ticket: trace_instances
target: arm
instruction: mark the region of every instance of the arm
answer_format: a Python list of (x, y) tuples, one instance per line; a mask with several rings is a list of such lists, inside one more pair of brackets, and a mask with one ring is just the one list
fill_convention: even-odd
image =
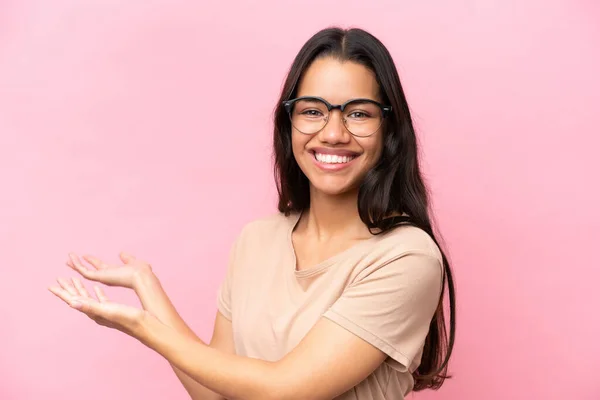
[(366, 269), (362, 277), (348, 286), (340, 297), (292, 351), (279, 361), (269, 362), (222, 353), (200, 342), (193, 342), (150, 316), (144, 316), (140, 321), (135, 337), (147, 346), (156, 351), (189, 376), (206, 387), (232, 400), (309, 399), (332, 399), (356, 386), (369, 375), (389, 356), (398, 362), (407, 371), (425, 341), (431, 321), (440, 300), (442, 277), (441, 261), (437, 258), (424, 253), (403, 253), (392, 260)]
[[(146, 272), (138, 275), (134, 287), (135, 291), (141, 302), (144, 309), (148, 311), (169, 327), (191, 342), (202, 343), (195, 333), (194, 333), (180, 316), (170, 300), (166, 294), (159, 281), (154, 274)], [(225, 354), (234, 354), (234, 349), (231, 322), (218, 313), (215, 320), (215, 324), (212, 338), (209, 346), (214, 349), (222, 352)], [(221, 400), (223, 397), (205, 387), (195, 380), (191, 378), (171, 363), (172, 368), (188, 393), (193, 400)]]
[[(269, 362), (235, 355), (205, 344), (199, 339), (195, 339), (168, 326), (148, 311), (110, 301), (99, 287), (95, 287), (97, 300), (93, 298), (79, 281), (73, 277), (74, 286), (62, 279), (57, 280), (61, 287), (49, 287), (50, 291), (72, 307), (85, 314), (100, 325), (119, 330), (137, 339), (162, 355), (175, 367), (206, 388), (206, 392), (198, 392), (198, 396), (211, 396), (211, 391), (232, 400), (258, 399), (263, 400), (280, 400), (331, 399), (355, 386), (372, 372), (386, 358), (385, 354), (335, 323), (324, 318), (315, 325), (295, 349), (279, 362)], [(229, 321), (219, 314), (214, 331), (231, 331)], [(218, 333), (217, 338), (223, 337)]]
[(338, 325), (324, 318), (319, 321), (293, 351), (278, 362), (269, 362), (239, 356), (221, 351), (180, 333), (150, 316), (141, 322), (138, 337), (140, 341), (160, 354), (176, 367), (205, 387), (229, 399), (235, 400), (306, 399), (331, 399), (354, 387), (375, 370), (386, 359), (386, 354)]
[[(159, 319), (162, 323), (171, 328), (190, 340), (200, 342), (200, 340), (180, 316), (165, 292), (149, 264), (136, 259), (132, 256), (122, 253), (120, 256), (124, 266), (115, 266), (107, 264), (92, 256), (83, 256), (93, 269), (86, 267), (76, 255), (71, 255), (67, 265), (75, 270), (88, 279), (112, 286), (120, 286), (133, 289), (137, 295), (144, 309)], [(216, 319), (213, 335), (210, 346), (225, 353), (234, 353), (234, 348), (231, 324), (228, 320), (218, 315)], [(207, 389), (171, 364), (175, 373), (192, 399), (197, 400), (218, 400), (223, 398), (219, 395)]]
[(210, 399), (211, 394), (218, 394), (230, 400), (280, 400), (331, 399), (343, 393), (359, 383), (380, 365), (386, 357), (386, 354), (336, 323), (324, 318), (317, 323), (292, 352), (276, 363), (236, 355), (218, 348), (231, 338), (231, 323), (219, 313), (215, 327), (214, 346), (208, 345), (188, 334), (175, 330), (148, 311), (110, 301), (99, 287), (95, 287), (97, 300), (92, 297), (78, 280), (73, 278), (74, 287), (62, 279), (57, 280), (61, 287), (50, 287), (50, 291), (72, 307), (85, 314), (100, 325), (119, 330), (137, 339), (160, 354), (176, 368), (197, 383), (198, 396)]
[[(72, 307), (84, 313), (101, 325), (117, 329), (137, 339), (160, 354), (175, 367), (207, 389), (231, 400), (310, 399), (331, 399), (356, 386), (377, 368), (389, 355), (407, 368), (425, 340), (431, 320), (439, 301), (442, 277), (439, 260), (428, 255), (418, 254), (406, 254), (387, 264), (372, 268), (364, 277), (349, 286), (331, 308), (290, 353), (276, 363), (238, 356), (215, 348), (176, 330), (150, 312), (111, 302), (97, 289), (99, 301), (94, 300), (82, 288), (77, 292), (61, 284), (62, 288), (49, 288), (52, 292)], [(218, 316), (215, 330), (223, 326), (219, 320), (224, 317)], [(373, 334), (381, 340), (372, 341)]]

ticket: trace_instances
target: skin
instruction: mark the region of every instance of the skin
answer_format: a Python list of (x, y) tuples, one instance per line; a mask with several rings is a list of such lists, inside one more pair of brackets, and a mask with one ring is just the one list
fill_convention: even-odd
[[(86, 315), (100, 325), (118, 330), (136, 339), (165, 358), (173, 367), (192, 399), (331, 399), (354, 387), (374, 371), (387, 358), (383, 352), (327, 319), (320, 320), (297, 346), (280, 361), (270, 362), (235, 355), (231, 322), (217, 312), (212, 340), (207, 344), (196, 336), (179, 315), (164, 291), (150, 264), (123, 252), (120, 265), (110, 265), (94, 257), (70, 254), (67, 265), (87, 280), (134, 290), (143, 305), (141, 309), (110, 301), (98, 285), (94, 287), (95, 297), (91, 295), (79, 279), (58, 279), (59, 286), (50, 287), (50, 291), (74, 309)], [(294, 157), (310, 181), (311, 207), (302, 217), (293, 234), (294, 246), (298, 255), (298, 269), (307, 268), (371, 235), (359, 218), (356, 202), (358, 186), (368, 171), (378, 160), (382, 147), (382, 132), (366, 138), (353, 137), (344, 127), (339, 110), (335, 110), (327, 126), (315, 135), (307, 135), (294, 131), (292, 135)], [(370, 98), (379, 101), (377, 84), (372, 72), (357, 64), (325, 58), (316, 60), (307, 71), (299, 86), (299, 95), (319, 96), (334, 104), (340, 104), (352, 98)], [(324, 172), (315, 166), (310, 149), (315, 147), (351, 150), (360, 155), (350, 166), (340, 171)]]
[[(294, 157), (311, 184), (311, 194), (329, 197), (334, 202), (338, 196), (349, 197), (356, 197), (359, 185), (366, 174), (376, 163), (381, 155), (383, 143), (381, 130), (368, 137), (355, 137), (345, 128), (340, 110), (332, 110), (330, 120), (322, 130), (312, 135), (306, 135), (294, 129), (292, 133), (292, 146)], [(378, 94), (379, 90), (374, 74), (362, 65), (351, 62), (340, 62), (331, 58), (316, 59), (306, 72), (300, 83), (297, 97), (308, 96), (315, 96), (323, 98), (333, 104), (341, 104), (350, 99), (365, 98), (381, 101)], [(351, 167), (337, 172), (323, 171), (314, 166), (312, 150), (316, 148), (341, 149), (358, 153), (359, 157), (353, 162)]]
[[(292, 149), (298, 164), (310, 182), (311, 207), (302, 217), (293, 233), (292, 238), (298, 259), (297, 270), (308, 268), (371, 236), (371, 234), (360, 219), (357, 207), (358, 188), (365, 175), (379, 160), (383, 147), (383, 135), (381, 129), (368, 137), (355, 137), (345, 128), (340, 110), (332, 110), (329, 122), (322, 130), (313, 135), (306, 135), (294, 129), (292, 133)], [(361, 65), (351, 62), (343, 62), (330, 58), (316, 59), (307, 70), (299, 85), (298, 96), (315, 96), (323, 98), (333, 104), (341, 104), (351, 99), (366, 98), (381, 102), (378, 85), (373, 72)], [(359, 154), (349, 167), (335, 172), (323, 171), (314, 164), (312, 150), (316, 148), (348, 150)]]

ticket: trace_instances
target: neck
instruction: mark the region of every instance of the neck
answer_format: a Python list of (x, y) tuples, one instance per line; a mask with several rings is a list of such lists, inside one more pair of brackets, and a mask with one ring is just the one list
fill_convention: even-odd
[(358, 191), (353, 191), (339, 195), (333, 196), (324, 194), (311, 188), (310, 197), (310, 207), (302, 218), (304, 227), (310, 236), (316, 237), (320, 240), (328, 240), (333, 237), (342, 238), (363, 238), (371, 235), (360, 218), (357, 205)]

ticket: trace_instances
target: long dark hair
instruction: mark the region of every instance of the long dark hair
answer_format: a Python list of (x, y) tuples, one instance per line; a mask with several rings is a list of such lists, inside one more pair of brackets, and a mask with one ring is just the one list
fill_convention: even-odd
[[(384, 145), (380, 160), (366, 176), (359, 189), (358, 208), (361, 219), (372, 232), (383, 233), (405, 222), (426, 231), (441, 248), (434, 234), (429, 213), (429, 196), (419, 168), (417, 141), (409, 109), (393, 59), (384, 45), (370, 33), (360, 29), (329, 28), (318, 32), (302, 47), (291, 66), (274, 113), (274, 171), (279, 196), (278, 210), (286, 215), (307, 209), (310, 205), (309, 182), (294, 158), (291, 140), (291, 123), (282, 102), (295, 96), (298, 84), (303, 74), (316, 58), (331, 57), (344, 61), (359, 63), (374, 72), (380, 89), (381, 100), (393, 109), (384, 126)], [(442, 250), (444, 273), (443, 288), (438, 307), (431, 322), (425, 342), (421, 364), (413, 374), (415, 381), (414, 391), (430, 388), (438, 389), (449, 376), (447, 370), (455, 339), (455, 292), (453, 279), (448, 259)], [(445, 320), (443, 303), (446, 285), (448, 292), (450, 318), (448, 335)], [(390, 217), (404, 214), (409, 217)]]

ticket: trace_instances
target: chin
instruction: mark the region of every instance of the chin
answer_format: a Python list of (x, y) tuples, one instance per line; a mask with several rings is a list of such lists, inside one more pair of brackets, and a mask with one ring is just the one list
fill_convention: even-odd
[(338, 196), (351, 193), (358, 190), (358, 185), (353, 185), (347, 182), (316, 182), (311, 184), (314, 191), (327, 196)]

